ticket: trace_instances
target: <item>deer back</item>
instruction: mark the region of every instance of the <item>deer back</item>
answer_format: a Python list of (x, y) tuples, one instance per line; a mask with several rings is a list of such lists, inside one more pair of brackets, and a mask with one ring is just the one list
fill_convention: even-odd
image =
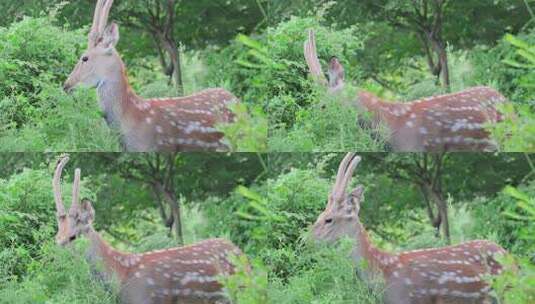
[(118, 262), (128, 267), (126, 278), (122, 285), (121, 296), (124, 302), (129, 303), (228, 303), (227, 297), (219, 281), (222, 277), (234, 274), (234, 268), (230, 256), (239, 256), (243, 255), (239, 248), (224, 239), (211, 239), (187, 246), (131, 255)]
[(223, 89), (208, 89), (193, 95), (181, 98), (166, 98), (152, 99), (137, 103), (136, 114), (131, 116), (131, 121), (123, 123), (123, 134), (125, 144), (128, 150), (135, 150), (144, 151), (149, 150), (168, 151), (229, 150), (228, 144), (223, 140), (224, 134), (216, 129), (217, 124), (228, 123), (234, 121), (234, 116), (229, 108), (230, 104), (238, 102), (237, 98), (229, 92)]
[(456, 93), (430, 97), (406, 103), (393, 103), (385, 102), (369, 92), (360, 92), (358, 102), (374, 114), (376, 120), (384, 122), (390, 130), (390, 141), (396, 151), (437, 151), (494, 150), (497, 146), (489, 137), (489, 133), (485, 129), (486, 125), (498, 122), (503, 118), (496, 108), (497, 104), (505, 102), (505, 97), (495, 90), (488, 87), (475, 87)]
[(495, 257), (507, 253), (503, 248), (490, 241), (470, 241), (459, 245), (440, 248), (411, 251), (397, 254), (384, 269), (385, 282), (388, 287), (387, 294), (388, 303), (456, 303), (460, 304), (477, 303), (487, 303), (490, 299), (490, 287), (483, 279), (489, 274), (495, 275), (501, 273), (502, 269), (501, 265), (496, 261)]

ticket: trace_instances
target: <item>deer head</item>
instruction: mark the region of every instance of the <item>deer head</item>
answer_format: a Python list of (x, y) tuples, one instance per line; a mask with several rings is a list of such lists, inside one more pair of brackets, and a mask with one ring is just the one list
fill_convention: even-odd
[(57, 211), (56, 216), (58, 224), (58, 231), (56, 235), (56, 242), (58, 245), (65, 246), (69, 244), (81, 235), (86, 233), (91, 229), (94, 218), (94, 210), (89, 200), (83, 199), (80, 205), (79, 198), (80, 169), (76, 169), (73, 185), (72, 196), (72, 202), (68, 214), (65, 212), (65, 208), (62, 200), (61, 187), (61, 176), (63, 168), (69, 160), (69, 156), (64, 156), (59, 159), (55, 172), (53, 180), (53, 186), (56, 208)]
[[(333, 189), (329, 196), (326, 209), (318, 218), (312, 230), (315, 240), (333, 242), (345, 236), (353, 237), (355, 241), (351, 257), (357, 264), (357, 276), (372, 288), (381, 287), (384, 292), (384, 304), (434, 303), (481, 304), (491, 303), (490, 286), (482, 279), (485, 275), (501, 273), (502, 267), (494, 256), (506, 253), (504, 249), (495, 243), (484, 240), (471, 241), (448, 247), (423, 249), (393, 254), (375, 247), (370, 240), (366, 231), (359, 219), (360, 204), (363, 200), (363, 187), (359, 186), (348, 195), (346, 189), (354, 170), (361, 158), (350, 152), (341, 162)], [(360, 261), (366, 262), (362, 267)]]
[(306, 62), (309, 69), (309, 72), (313, 79), (320, 85), (327, 86), (330, 93), (336, 93), (341, 91), (345, 87), (344, 78), (344, 68), (337, 57), (331, 57), (328, 68), (328, 81), (325, 77), (318, 57), (314, 32), (311, 28), (308, 32), (308, 38), (304, 44), (304, 53)]
[(334, 93), (340, 91), (344, 88), (345, 84), (344, 80), (345, 76), (344, 73), (344, 69), (342, 65), (337, 57), (332, 57), (329, 63), (328, 71), (329, 79), (329, 90)]
[(319, 241), (334, 242), (343, 237), (353, 237), (356, 233), (359, 227), (358, 223), (359, 217), (360, 204), (364, 199), (364, 188), (361, 184), (348, 194), (346, 190), (353, 173), (361, 158), (353, 153), (348, 153), (339, 166), (335, 183), (329, 196), (326, 208), (319, 216), (313, 227), (313, 235), (315, 239)]
[(121, 71), (122, 62), (115, 48), (119, 40), (119, 32), (118, 25), (114, 23), (107, 26), (109, 12), (114, 0), (98, 0), (95, 11), (92, 27), (88, 37), (88, 48), (82, 55), (79, 62), (77, 63), (64, 85), (65, 91), (69, 91), (81, 84), (93, 87), (99, 87), (107, 81), (114, 72)]

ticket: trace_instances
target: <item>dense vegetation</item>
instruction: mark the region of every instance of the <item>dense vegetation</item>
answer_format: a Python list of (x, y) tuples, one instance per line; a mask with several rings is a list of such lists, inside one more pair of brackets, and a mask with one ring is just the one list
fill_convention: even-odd
[[(175, 246), (183, 241), (189, 243), (211, 237), (226, 237), (242, 248), (253, 264), (253, 273), (242, 272), (224, 281), (236, 303), (379, 303), (382, 290), (370, 290), (355, 275), (354, 266), (348, 258), (351, 242), (343, 242), (334, 247), (311, 243), (307, 231), (323, 208), (342, 154), (273, 154), (261, 156), (255, 154), (211, 155), (181, 155), (170, 157), (147, 155), (75, 154), (64, 181), (65, 201), (69, 201), (69, 186), (74, 165), (82, 167), (82, 195), (93, 199), (96, 210), (96, 227), (115, 247), (134, 252)], [(58, 248), (54, 242), (56, 225), (51, 187), (51, 174), (57, 155), (51, 154), (1, 155), (0, 204), (0, 303), (116, 303), (114, 291), (93, 278), (82, 254), (88, 243), (80, 239), (72, 249)], [(494, 286), (501, 303), (532, 303), (535, 292), (533, 261), (535, 222), (533, 216), (535, 189), (533, 157), (521, 154), (451, 154), (442, 159), (443, 171), (440, 178), (449, 216), (449, 238), (452, 244), (474, 239), (488, 239), (497, 242), (512, 254), (521, 271), (495, 278)], [(378, 247), (393, 251), (441, 246), (448, 243), (448, 239), (431, 224), (424, 199), (411, 172), (425, 156), (419, 155), (363, 154), (363, 160), (352, 183), (366, 186), (366, 198), (361, 211), (361, 219)], [(176, 168), (170, 189), (182, 207), (181, 225), (183, 238), (177, 236), (176, 227), (166, 227), (164, 219), (172, 212), (150, 185), (161, 180), (170, 164)], [(466, 172), (479, 172), (477, 179)], [(206, 171), (211, 173), (210, 179), (206, 180)]]

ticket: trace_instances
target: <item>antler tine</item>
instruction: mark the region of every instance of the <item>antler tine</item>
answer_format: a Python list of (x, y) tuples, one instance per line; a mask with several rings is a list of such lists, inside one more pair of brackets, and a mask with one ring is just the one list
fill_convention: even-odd
[(100, 12), (101, 12), (103, 4), (106, 0), (98, 0), (95, 8), (92, 26), (88, 36), (88, 46), (91, 47), (95, 46), (99, 35), (101, 30), (99, 28), (99, 22), (101, 14)]
[(58, 218), (66, 216), (65, 209), (62, 199), (61, 188), (61, 175), (64, 167), (69, 160), (68, 155), (63, 155), (58, 160), (55, 171), (53, 181), (53, 186), (54, 196)]
[(305, 59), (309, 68), (309, 71), (312, 76), (319, 84), (323, 85), (327, 85), (327, 81), (324, 75), (318, 58), (314, 32), (311, 28), (308, 32), (308, 40), (304, 44), (304, 51)]
[(73, 207), (74, 209), (78, 208), (79, 204), (79, 202), (80, 186), (79, 188), (81, 171), (78, 167), (76, 170), (75, 168), (75, 173), (72, 191), (72, 203), (70, 208), (72, 211)]
[(99, 30), (102, 34), (107, 26), (109, 14), (111, 7), (113, 3), (113, 0), (104, 0), (103, 8), (102, 9), (100, 18), (99, 23)]
[(332, 190), (332, 196), (336, 199), (342, 197), (345, 190), (345, 187), (343, 183), (345, 174), (347, 172), (347, 168), (350, 161), (351, 160), (352, 160), (356, 153), (348, 153), (344, 158), (340, 164), (339, 166), (337, 175), (335, 183)]
[(357, 166), (360, 162), (362, 157), (358, 156), (354, 156), (354, 153), (353, 155), (354, 157), (348, 166), (344, 177), (342, 182), (340, 192), (341, 190), (341, 194), (344, 194), (351, 179), (354, 171)]

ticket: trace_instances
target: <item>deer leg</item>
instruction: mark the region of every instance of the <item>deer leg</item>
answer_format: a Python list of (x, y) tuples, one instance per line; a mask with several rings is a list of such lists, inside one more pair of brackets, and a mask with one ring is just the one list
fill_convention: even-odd
[(397, 285), (388, 285), (384, 295), (384, 303), (387, 304), (414, 304), (415, 302), (411, 300), (406, 289), (400, 284), (395, 284)]
[(132, 278), (124, 283), (121, 287), (120, 295), (121, 303), (127, 304), (154, 304), (158, 303), (155, 298), (151, 297), (144, 285), (146, 283), (141, 280), (136, 278)]

